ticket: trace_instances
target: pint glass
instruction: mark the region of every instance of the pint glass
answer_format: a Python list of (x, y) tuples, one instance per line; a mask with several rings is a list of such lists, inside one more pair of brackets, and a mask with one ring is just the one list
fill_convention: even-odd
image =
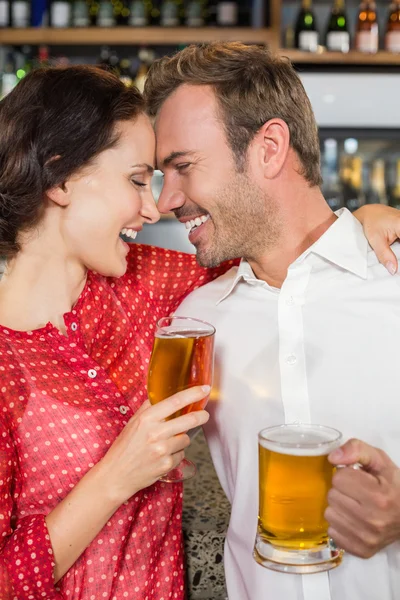
[(262, 430), (259, 434), (259, 505), (258, 528), (254, 551), (254, 559), (263, 566), (279, 571), (293, 573), (313, 573), (332, 569), (341, 563), (342, 551), (336, 548), (328, 535), (328, 524), (324, 518), (324, 512), (327, 506), (327, 494), (331, 486), (334, 467), (328, 462), (328, 454), (340, 445), (341, 435), (339, 431), (324, 426), (303, 424), (277, 426)]
[[(148, 374), (148, 396), (151, 404), (155, 404), (171, 396), (176, 393), (195, 386), (204, 385), (212, 385), (214, 360), (214, 338), (215, 330), (213, 326), (206, 322), (188, 317), (175, 316), (161, 318), (157, 324)], [(178, 466), (160, 480), (170, 482), (181, 481), (192, 477), (195, 473), (195, 467), (191, 461), (184, 459)], [(170, 418), (176, 417), (197, 410), (203, 409), (207, 403), (208, 396), (199, 401), (194, 403), (175, 413)]]

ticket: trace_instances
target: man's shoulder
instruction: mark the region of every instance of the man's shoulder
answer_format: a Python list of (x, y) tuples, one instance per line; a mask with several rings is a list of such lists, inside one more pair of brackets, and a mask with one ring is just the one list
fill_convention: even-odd
[(181, 305), (193, 307), (201, 305), (203, 307), (206, 305), (216, 305), (232, 284), (236, 276), (238, 270), (238, 266), (234, 266), (226, 272), (218, 277), (214, 280), (191, 292)]

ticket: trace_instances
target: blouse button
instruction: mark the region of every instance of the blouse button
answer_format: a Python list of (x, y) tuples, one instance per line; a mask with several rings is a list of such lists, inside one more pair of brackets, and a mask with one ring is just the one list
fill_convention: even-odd
[(128, 407), (123, 405), (122, 404), (119, 408), (120, 413), (123, 415), (127, 414), (128, 410)]
[(77, 323), (73, 322), (71, 325), (71, 329), (72, 331), (76, 331), (78, 328), (78, 327)]
[(93, 379), (96, 378), (97, 374), (96, 370), (94, 369), (90, 369), (88, 372), (88, 376)]

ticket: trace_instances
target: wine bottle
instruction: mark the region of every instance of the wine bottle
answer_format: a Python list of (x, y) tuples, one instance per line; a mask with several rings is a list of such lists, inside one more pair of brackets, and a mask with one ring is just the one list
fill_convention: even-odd
[(8, 0), (0, 0), (0, 28), (6, 28), (10, 26), (10, 1)]
[(128, 0), (118, 0), (113, 3), (113, 9), (115, 21), (117, 26), (127, 26), (129, 23), (130, 12), (130, 8)]
[(315, 17), (312, 8), (312, 4), (311, 0), (302, 0), (301, 7), (295, 25), (295, 44), (298, 49), (305, 51), (316, 52), (318, 48), (319, 38)]
[(90, 23), (89, 12), (89, 8), (88, 3), (84, 0), (74, 0), (72, 7), (72, 27), (88, 27)]
[(251, 13), (251, 28), (263, 28), (268, 25), (267, 12), (267, 8), (266, 3), (262, 0), (253, 0), (253, 3)]
[(385, 37), (385, 50), (395, 53), (400, 53), (400, 0), (395, 0), (390, 6)]
[(146, 0), (133, 0), (130, 5), (129, 25), (135, 27), (144, 27), (149, 25), (149, 17), (150, 19), (148, 3)]
[(72, 10), (72, 6), (70, 0), (52, 0), (50, 7), (50, 26), (56, 28), (68, 28), (71, 24)]
[(346, 13), (344, 0), (334, 0), (334, 2), (328, 22), (326, 36), (326, 46), (329, 51), (336, 51), (346, 53), (350, 50), (350, 36), (348, 28), (348, 22)]
[(216, 18), (218, 26), (227, 27), (235, 27), (238, 25), (239, 15), (239, 8), (237, 0), (220, 0), (217, 4), (217, 13)]
[(362, 0), (359, 10), (356, 32), (356, 37), (355, 46), (358, 51), (366, 53), (375, 53), (378, 51), (379, 41), (379, 32), (376, 5), (374, 0)]
[(367, 193), (367, 203), (372, 204), (380, 203), (378, 204), (388, 205), (388, 200), (386, 191), (385, 174), (385, 164), (383, 159), (377, 159), (372, 162), (370, 170), (369, 183), (369, 189)]
[(100, 0), (99, 3), (97, 15), (96, 24), (99, 27), (113, 27), (116, 25), (116, 21), (113, 8), (113, 3), (109, 0)]
[(120, 80), (124, 83), (126, 87), (133, 87), (134, 83), (131, 71), (131, 62), (129, 59), (125, 58), (120, 61), (119, 70), (120, 74), (119, 76)]
[(30, 2), (27, 0), (14, 0), (11, 4), (11, 26), (15, 28), (26, 28), (30, 26), (30, 17), (31, 13), (30, 8)]
[(168, 27), (176, 27), (181, 24), (182, 8), (182, 0), (163, 0), (161, 7), (161, 11), (160, 22), (161, 26)]
[(395, 208), (400, 209), (400, 158), (396, 162), (396, 172), (395, 183), (391, 190), (389, 197), (389, 205)]
[(207, 11), (206, 2), (203, 0), (187, 0), (185, 8), (185, 25), (189, 27), (204, 27), (206, 21), (207, 15)]
[(361, 157), (357, 156), (349, 156), (345, 155), (341, 157), (341, 166), (340, 175), (342, 190), (344, 205), (351, 211), (353, 211), (365, 204), (365, 195), (363, 191), (362, 178), (362, 167), (363, 165)]

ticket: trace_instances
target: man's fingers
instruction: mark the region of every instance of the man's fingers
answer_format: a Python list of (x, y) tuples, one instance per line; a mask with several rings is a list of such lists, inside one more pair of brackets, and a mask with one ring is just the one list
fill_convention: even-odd
[(330, 453), (329, 458), (330, 462), (335, 465), (345, 465), (347, 466), (358, 463), (362, 465), (365, 470), (372, 474), (377, 476), (384, 475), (387, 469), (392, 470), (395, 465), (383, 451), (367, 444), (357, 439), (349, 439), (344, 445)]

